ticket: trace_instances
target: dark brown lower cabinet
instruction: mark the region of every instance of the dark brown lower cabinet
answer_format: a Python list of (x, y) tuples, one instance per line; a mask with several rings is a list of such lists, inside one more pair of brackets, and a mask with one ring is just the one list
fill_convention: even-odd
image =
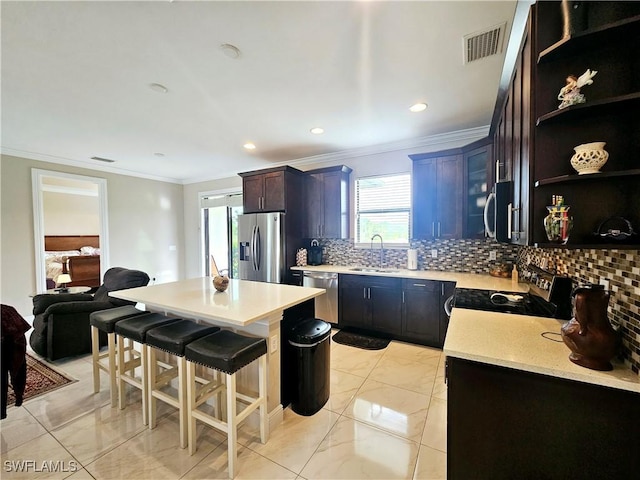
[(393, 334), (400, 333), (401, 327), (401, 300), (400, 279), (371, 276), (349, 275), (340, 275), (339, 280), (339, 327), (350, 326), (387, 334)]
[(440, 324), (439, 320), (440, 312), (440, 305), (441, 290), (439, 281), (425, 280), (415, 280), (403, 279), (403, 286), (402, 334), (406, 337), (419, 341), (435, 345), (439, 344), (440, 334)]
[(420, 280), (358, 275), (339, 275), (339, 327), (356, 327), (396, 339), (438, 347), (442, 347), (448, 324), (448, 316), (444, 313), (443, 305), (446, 298), (453, 293), (455, 283), (429, 280)]
[(635, 479), (640, 471), (639, 437), (640, 433), (640, 394), (631, 392), (449, 357), (447, 361), (448, 402), (447, 437), (447, 474), (449, 479), (536, 479)]

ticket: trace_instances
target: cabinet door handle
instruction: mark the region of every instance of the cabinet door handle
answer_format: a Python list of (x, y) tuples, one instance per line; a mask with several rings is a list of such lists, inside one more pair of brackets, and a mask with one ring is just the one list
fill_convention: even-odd
[(443, 297), (445, 293), (444, 290), (444, 283), (441, 283), (441, 293)]
[(405, 303), (405, 293), (403, 289), (402, 294), (402, 303)]
[(512, 219), (513, 207), (512, 203), (509, 203), (507, 207), (508, 211), (507, 214), (507, 238), (510, 240), (512, 237)]
[(416, 287), (426, 287), (426, 285), (424, 284), (413, 283), (412, 285)]
[(438, 222), (438, 236), (440, 239), (441, 235), (441, 222)]
[(432, 237), (435, 237), (435, 222), (432, 222)]
[(371, 297), (370, 293), (371, 291), (370, 287), (367, 288), (368, 294), (368, 299), (372, 298)]

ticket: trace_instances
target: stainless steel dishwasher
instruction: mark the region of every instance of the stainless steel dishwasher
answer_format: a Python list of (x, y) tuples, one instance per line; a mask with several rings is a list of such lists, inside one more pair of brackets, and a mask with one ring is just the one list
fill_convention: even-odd
[(333, 324), (338, 324), (338, 273), (303, 271), (303, 286), (308, 287), (322, 288), (326, 290), (326, 294), (320, 296), (315, 298), (315, 317)]

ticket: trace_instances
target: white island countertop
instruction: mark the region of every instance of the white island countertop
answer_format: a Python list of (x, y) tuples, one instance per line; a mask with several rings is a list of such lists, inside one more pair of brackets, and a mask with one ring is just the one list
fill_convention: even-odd
[(109, 295), (121, 299), (141, 303), (153, 310), (166, 310), (178, 315), (184, 315), (188, 317), (227, 323), (238, 326), (245, 326), (325, 293), (324, 289), (231, 279), (225, 293), (215, 290), (212, 277), (201, 277), (173, 282), (110, 292)]

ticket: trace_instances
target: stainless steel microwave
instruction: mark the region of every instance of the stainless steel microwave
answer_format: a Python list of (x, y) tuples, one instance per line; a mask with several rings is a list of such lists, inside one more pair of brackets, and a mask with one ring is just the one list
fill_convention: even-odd
[(510, 217), (509, 206), (512, 202), (512, 188), (513, 182), (509, 181), (501, 181), (496, 183), (492, 192), (488, 197), (485, 205), (484, 214), (484, 219), (486, 235), (491, 238), (495, 238), (499, 242), (506, 243), (510, 242), (509, 228), (510, 222)]

